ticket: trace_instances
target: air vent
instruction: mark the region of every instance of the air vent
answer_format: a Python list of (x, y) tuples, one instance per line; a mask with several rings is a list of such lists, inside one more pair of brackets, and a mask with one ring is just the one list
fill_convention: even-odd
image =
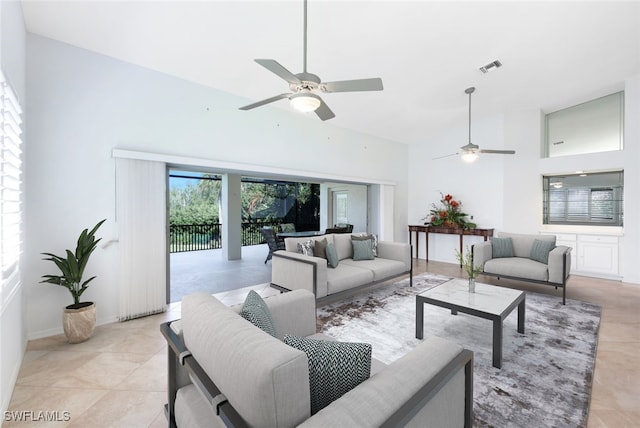
[(493, 68), (498, 68), (502, 66), (502, 63), (498, 60), (496, 60), (486, 65), (479, 68), (479, 70), (483, 72), (484, 73), (488, 73), (489, 70)]

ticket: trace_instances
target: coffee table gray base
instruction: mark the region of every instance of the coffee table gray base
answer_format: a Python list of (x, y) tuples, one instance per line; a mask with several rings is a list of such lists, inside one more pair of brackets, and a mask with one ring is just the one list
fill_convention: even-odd
[[(497, 368), (501, 368), (502, 362), (502, 339), (503, 321), (517, 306), (518, 310), (517, 332), (521, 333), (525, 332), (524, 326), (525, 314), (525, 302), (526, 296), (524, 292), (519, 292), (512, 290), (514, 297), (508, 299), (507, 303), (495, 308), (490, 309), (484, 308), (480, 305), (465, 304), (460, 302), (460, 299), (438, 296), (430, 292), (440, 287), (446, 286), (451, 287), (454, 282), (460, 283), (460, 280), (452, 280), (431, 289), (416, 296), (416, 338), (423, 339), (424, 319), (424, 304), (428, 304), (449, 309), (454, 316), (459, 312), (493, 321), (493, 366)], [(504, 288), (485, 284), (480, 284), (476, 283), (476, 292), (481, 293), (486, 290), (490, 291), (494, 288), (505, 290)], [(458, 296), (462, 293), (457, 291)]]

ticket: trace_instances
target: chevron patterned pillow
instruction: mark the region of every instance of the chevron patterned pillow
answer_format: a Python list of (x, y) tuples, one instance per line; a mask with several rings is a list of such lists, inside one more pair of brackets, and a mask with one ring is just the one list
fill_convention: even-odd
[(251, 290), (248, 294), (242, 307), (240, 313), (241, 316), (264, 331), (277, 338), (274, 322), (268, 307), (260, 295), (253, 290)]
[(311, 414), (314, 414), (370, 377), (371, 361), (372, 345), (364, 343), (355, 343), (320, 340), (288, 335), (284, 335), (284, 342), (289, 345), (306, 353), (308, 358), (310, 391), (311, 395)]

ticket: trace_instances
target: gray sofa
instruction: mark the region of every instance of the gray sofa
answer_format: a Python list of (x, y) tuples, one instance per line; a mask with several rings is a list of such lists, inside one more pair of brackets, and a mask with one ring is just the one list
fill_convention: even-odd
[(299, 290), (265, 298), (280, 337), (270, 335), (239, 316), (239, 307), (229, 308), (210, 295), (202, 293), (186, 296), (182, 302), (182, 319), (160, 325), (169, 347), (167, 416), (172, 427), (328, 427), (380, 427), (403, 426), (472, 427), (473, 353), (454, 343), (435, 337), (426, 340), (406, 355), (389, 365), (374, 360), (369, 378), (311, 417), (308, 363), (306, 353), (282, 343), (282, 336), (286, 334), (334, 340), (316, 332), (315, 296), (308, 291)]
[[(412, 253), (410, 244), (382, 241), (377, 243), (377, 256), (372, 260), (353, 260), (353, 252), (351, 240), (352, 234), (329, 234), (310, 238), (285, 238), (285, 251), (278, 251), (273, 254), (272, 263), (272, 277), (271, 286), (282, 291), (304, 289), (313, 292), (319, 301), (323, 301), (329, 297), (335, 297), (358, 288), (362, 288), (403, 275), (409, 274), (411, 287), (412, 285)], [(329, 267), (325, 258), (305, 255), (297, 253), (298, 244), (310, 240), (318, 241), (325, 238), (335, 246), (339, 262), (336, 268)]]
[[(544, 284), (562, 288), (562, 303), (566, 305), (566, 287), (571, 265), (571, 248), (566, 246), (555, 246), (556, 239), (555, 235), (533, 235), (508, 233), (500, 232), (498, 238), (511, 238), (513, 253), (513, 257), (494, 257), (492, 241), (483, 242), (472, 246), (473, 259), (474, 265), (483, 268), (482, 274), (495, 277), (521, 280)], [(549, 251), (546, 263), (532, 259), (532, 249), (536, 240), (550, 243), (553, 248)]]

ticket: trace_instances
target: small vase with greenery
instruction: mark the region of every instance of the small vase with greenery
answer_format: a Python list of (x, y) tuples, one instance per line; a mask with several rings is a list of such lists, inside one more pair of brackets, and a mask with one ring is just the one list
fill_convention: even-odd
[(482, 267), (474, 265), (473, 261), (473, 257), (472, 250), (467, 246), (464, 251), (464, 254), (459, 252), (457, 249), (455, 250), (457, 259), (461, 265), (463, 269), (467, 274), (469, 279), (469, 288), (470, 292), (475, 292), (475, 279), (477, 275), (483, 271)]
[(84, 272), (91, 255), (102, 238), (95, 239), (95, 234), (98, 229), (107, 219), (103, 219), (90, 230), (84, 229), (78, 238), (75, 253), (68, 249), (63, 257), (50, 253), (41, 253), (47, 257), (43, 260), (52, 261), (58, 268), (61, 274), (55, 275), (43, 275), (41, 283), (49, 283), (62, 286), (68, 289), (75, 303), (66, 307), (63, 317), (63, 326), (70, 343), (78, 343), (88, 339), (91, 335), (95, 326), (95, 304), (91, 302), (81, 302), (80, 299), (82, 295), (96, 276), (83, 281)]

